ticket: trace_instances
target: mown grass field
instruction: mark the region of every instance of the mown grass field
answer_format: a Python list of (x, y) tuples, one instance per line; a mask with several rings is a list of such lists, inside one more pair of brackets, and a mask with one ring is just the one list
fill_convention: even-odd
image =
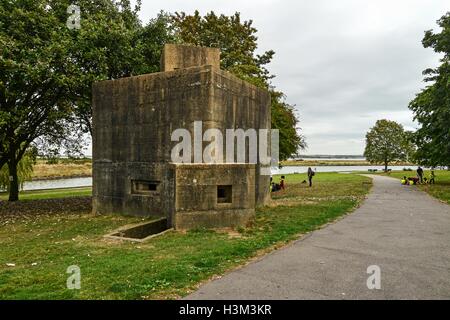
[[(446, 170), (435, 170), (435, 184), (431, 184), (417, 185), (420, 189), (441, 200), (450, 204), (450, 171)], [(392, 177), (400, 179), (404, 177), (416, 177), (416, 171), (394, 171), (389, 174), (382, 174), (387, 175)], [(425, 169), (424, 176), (429, 179), (430, 175), (430, 171)]]
[[(76, 187), (78, 188), (73, 188), (51, 189), (47, 190), (25, 191), (21, 191), (19, 198), (21, 200), (32, 200), (47, 199), (64, 198), (71, 197), (88, 196), (92, 196), (92, 187)], [(8, 200), (8, 193), (2, 192), (0, 195), (0, 200)]]
[[(371, 187), (371, 179), (357, 175), (330, 173), (320, 173), (315, 177), (313, 189), (301, 183), (306, 178), (306, 174), (286, 176), (287, 189), (273, 194), (273, 201), (271, 205), (258, 210), (253, 225), (236, 230), (195, 230), (187, 232), (172, 231), (143, 243), (135, 243), (107, 240), (102, 236), (118, 227), (141, 220), (134, 217), (110, 216), (96, 216), (85, 212), (30, 216), (0, 224), (0, 299), (171, 299), (186, 295), (202, 282), (248, 261), (252, 258), (281, 246), (344, 215), (359, 205)], [(75, 264), (81, 268), (81, 290), (66, 289), (67, 268)], [(42, 200), (32, 200), (22, 203), (36, 205)]]

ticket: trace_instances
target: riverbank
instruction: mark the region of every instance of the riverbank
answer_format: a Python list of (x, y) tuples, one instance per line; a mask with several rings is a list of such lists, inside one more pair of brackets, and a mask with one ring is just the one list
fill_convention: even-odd
[[(287, 189), (273, 194), (272, 205), (257, 210), (255, 221), (250, 227), (233, 230), (194, 230), (187, 232), (172, 231), (143, 243), (133, 243), (103, 239), (104, 235), (121, 226), (143, 220), (138, 218), (110, 215), (102, 216), (90, 214), (89, 208), (76, 212), (54, 212), (33, 217), (32, 210), (40, 207), (40, 200), (21, 201), (32, 211), (25, 217), (0, 226), (0, 240), (2, 247), (0, 254), (0, 299), (170, 299), (186, 295), (204, 281), (246, 263), (253, 258), (285, 245), (301, 235), (321, 227), (353, 210), (363, 201), (371, 186), (371, 179), (362, 176), (333, 173), (321, 173), (316, 176), (313, 189), (302, 183), (303, 175), (287, 175), (286, 180)], [(65, 271), (70, 264), (79, 266), (82, 274), (80, 290), (65, 290), (67, 275)], [(37, 192), (29, 192), (27, 196), (32, 197)]]
[(34, 181), (70, 178), (88, 177), (92, 176), (92, 160), (74, 161), (67, 161), (54, 164), (49, 164), (44, 160), (38, 160), (36, 164), (33, 167), (33, 171), (32, 178)]

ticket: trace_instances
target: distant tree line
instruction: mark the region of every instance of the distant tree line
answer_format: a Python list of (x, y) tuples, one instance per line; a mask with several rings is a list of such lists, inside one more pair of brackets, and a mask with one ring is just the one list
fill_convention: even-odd
[[(33, 161), (33, 149), (45, 154), (57, 153), (62, 147), (70, 153), (80, 152), (84, 135), (92, 134), (91, 88), (94, 81), (114, 79), (159, 71), (161, 50), (165, 43), (183, 43), (221, 48), (221, 66), (241, 78), (272, 92), (272, 128), (280, 129), (280, 155), (281, 161), (295, 154), (306, 145), (303, 138), (299, 133), (298, 120), (295, 115), (293, 106), (286, 102), (284, 94), (271, 86), (272, 75), (267, 68), (274, 55), (274, 51), (270, 50), (260, 55), (256, 55), (257, 43), (256, 30), (250, 21), (243, 21), (238, 13), (231, 16), (216, 15), (213, 11), (202, 17), (197, 11), (191, 15), (180, 13), (169, 14), (162, 12), (144, 25), (139, 19), (140, 1), (133, 7), (128, 0), (52, 0), (5, 0), (0, 3), (0, 167), (3, 184), (7, 186), (10, 201), (18, 200), (20, 186), (27, 175), (26, 170)], [(80, 28), (69, 28), (73, 12), (67, 9), (74, 4), (81, 8)]]

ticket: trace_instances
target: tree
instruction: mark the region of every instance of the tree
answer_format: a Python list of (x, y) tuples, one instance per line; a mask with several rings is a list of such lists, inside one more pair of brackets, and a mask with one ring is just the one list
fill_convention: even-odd
[(92, 83), (96, 81), (115, 79), (160, 71), (160, 57), (164, 43), (175, 41), (170, 28), (168, 15), (161, 13), (155, 18), (151, 20), (146, 26), (142, 25), (138, 17), (139, 7), (132, 9), (127, 1), (123, 1), (121, 6), (111, 4), (106, 8), (85, 5), (81, 7), (83, 13), (82, 28), (77, 32), (72, 34), (72, 40), (74, 45), (73, 58), (81, 72), (77, 87), (73, 88), (75, 112), (83, 130), (92, 135), (92, 108), (91, 103), (92, 89)]
[(435, 52), (443, 54), (440, 66), (434, 69), (428, 69), (423, 72), (425, 77), (424, 81), (431, 84), (421, 91), (409, 105), (409, 107), (414, 113), (414, 119), (418, 121), (421, 126), (414, 135), (414, 140), (418, 148), (416, 157), (420, 164), (431, 166), (446, 166), (450, 168), (450, 65), (449, 61), (450, 53), (450, 12), (448, 12), (437, 22), (442, 31), (436, 34), (432, 30), (426, 31), (422, 43), (425, 48), (433, 48)]
[(262, 88), (270, 90), (272, 97), (272, 129), (280, 129), (280, 160), (284, 160), (291, 156), (296, 155), (298, 150), (305, 147), (304, 138), (298, 133), (297, 120), (293, 111), (293, 106), (286, 103), (284, 94), (270, 87), (270, 81), (273, 77), (266, 67), (271, 61), (275, 53), (272, 49), (260, 55), (255, 54), (257, 47), (257, 29), (252, 26), (253, 21), (242, 21), (239, 12), (231, 16), (222, 15), (218, 16), (213, 12), (208, 13), (203, 17), (196, 10), (193, 15), (188, 15), (184, 12), (172, 14), (172, 23), (178, 42), (195, 45), (220, 48), (221, 52), (221, 68), (230, 72), (242, 79)]
[(66, 121), (70, 121), (71, 107), (67, 100), (67, 96), (76, 76), (73, 65), (68, 58), (68, 51), (71, 47), (70, 39), (67, 35), (70, 31), (65, 25), (60, 23), (57, 17), (50, 13), (45, 1), (24, 0), (20, 1), (2, 1), (0, 7), (0, 133), (0, 167), (7, 163), (9, 173), (10, 187), (9, 201), (18, 200), (19, 181), (17, 167), (31, 144), (36, 138), (45, 136), (50, 139), (67, 133)]
[(409, 140), (409, 133), (405, 132), (404, 127), (394, 121), (384, 120), (378, 120), (375, 125), (366, 135), (366, 145), (364, 155), (369, 162), (374, 163), (382, 163), (385, 167), (385, 171), (387, 171), (389, 163), (397, 161), (404, 161), (409, 159), (414, 148)]
[[(19, 180), (17, 170), (17, 166), (29, 147), (38, 140), (40, 145), (50, 145), (56, 148), (61, 144), (70, 145), (76, 149), (76, 144), (67, 143), (67, 138), (86, 132), (92, 133), (91, 120), (91, 86), (94, 81), (116, 78), (157, 71), (162, 44), (168, 40), (170, 29), (166, 28), (168, 18), (161, 15), (144, 27), (138, 18), (139, 4), (132, 10), (129, 0), (112, 1), (66, 0), (19, 0), (15, 1), (2, 1), (0, 7), (0, 168), (7, 164), (10, 177), (9, 201), (18, 201)], [(68, 7), (72, 4), (79, 5), (81, 12), (81, 29), (68, 28), (67, 23), (69, 18)]]
[[(31, 180), (33, 171), (33, 166), (36, 160), (35, 156), (31, 152), (27, 152), (18, 163), (17, 168), (19, 187), (23, 189), (23, 185), (25, 181)], [(4, 166), (3, 168), (0, 168), (0, 189), (6, 190), (8, 191), (10, 187), (9, 172), (8, 167)]]
[(299, 150), (305, 148), (306, 144), (302, 136), (298, 134), (297, 129), (298, 120), (294, 113), (294, 106), (288, 104), (284, 99), (284, 95), (280, 92), (272, 90), (271, 95), (272, 102), (271, 103), (272, 128), (279, 129), (279, 156), (280, 160), (285, 160), (292, 156), (297, 155)]

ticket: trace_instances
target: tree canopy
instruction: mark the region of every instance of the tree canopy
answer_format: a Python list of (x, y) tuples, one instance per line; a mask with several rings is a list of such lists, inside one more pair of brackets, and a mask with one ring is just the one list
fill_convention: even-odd
[(64, 0), (19, 0), (15, 1), (2, 1), (0, 8), (0, 166), (8, 165), (11, 184), (10, 189), (10, 201), (18, 200), (19, 177), (17, 173), (17, 166), (31, 144), (40, 141), (55, 145), (61, 144), (76, 133), (91, 132), (91, 86), (94, 81), (109, 79), (156, 71), (159, 65), (160, 47), (168, 40), (164, 37), (167, 33), (166, 25), (153, 20), (144, 28), (138, 18), (139, 4), (133, 9), (128, 0), (114, 1), (98, 1), (80, 0), (75, 2), (81, 9), (81, 19), (80, 28), (68, 28), (72, 12), (68, 9), (74, 1)]
[(44, 1), (2, 1), (0, 8), (0, 122), (1, 129), (0, 154), (0, 167), (6, 163), (9, 169), (10, 183), (10, 200), (18, 200), (18, 187), (20, 183), (18, 179), (17, 166), (32, 142), (39, 137), (44, 136), (51, 139), (67, 134), (72, 113), (70, 102), (67, 98), (71, 88), (77, 81), (76, 77), (77, 73), (73, 64), (69, 57), (72, 44), (68, 35), (70, 31), (51, 11)]
[(421, 126), (416, 132), (413, 137), (418, 148), (416, 153), (416, 157), (419, 162), (424, 165), (435, 166), (445, 166), (450, 167), (450, 65), (449, 61), (450, 53), (450, 11), (437, 22), (442, 31), (435, 33), (432, 30), (426, 31), (422, 43), (425, 48), (433, 48), (435, 52), (442, 54), (441, 65), (434, 69), (426, 69), (423, 73), (425, 77), (425, 82), (430, 83), (426, 88), (421, 91), (409, 105), (410, 109), (414, 112), (414, 119), (418, 121)]
[(374, 163), (383, 163), (386, 171), (390, 162), (409, 160), (414, 149), (409, 139), (410, 134), (404, 130), (403, 126), (394, 121), (391, 121), (383, 119), (376, 122), (375, 126), (368, 131), (366, 135), (366, 145), (364, 155), (369, 162)]

